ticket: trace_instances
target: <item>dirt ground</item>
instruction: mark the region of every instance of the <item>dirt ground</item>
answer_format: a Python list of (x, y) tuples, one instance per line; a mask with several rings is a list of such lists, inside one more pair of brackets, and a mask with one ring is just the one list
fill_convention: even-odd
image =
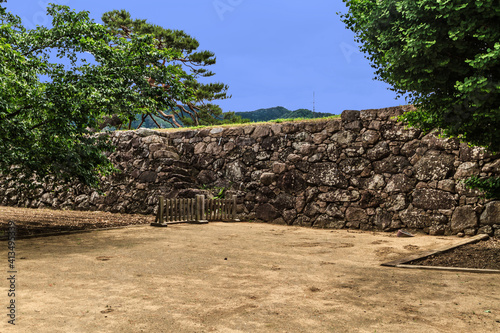
[(0, 206), (0, 237), (6, 237), (8, 228), (8, 222), (14, 220), (17, 228), (17, 235), (19, 239), (26, 237), (35, 236), (43, 234), (72, 232), (85, 230), (120, 227), (129, 225), (150, 224), (156, 218), (152, 215), (128, 214), (121, 214), (97, 211), (78, 211), (64, 210), (42, 209), (35, 209)]
[[(325, 230), (254, 223), (212, 223), (204, 225), (172, 225), (167, 228), (140, 226), (78, 234), (16, 240), (16, 293), (17, 315), (15, 328), (7, 324), (6, 309), (0, 324), (0, 332), (324, 332), (500, 332), (500, 280), (499, 275), (416, 270), (383, 267), (379, 264), (417, 253), (443, 247), (463, 240), (458, 238), (417, 235), (412, 238), (396, 238), (394, 234), (339, 230)], [(0, 292), (3, 305), (8, 304), (8, 280), (1, 277)], [(7, 242), (0, 242), (0, 258), (4, 258), (3, 273), (7, 278)]]
[[(42, 235), (63, 234), (100, 229), (117, 228), (132, 225), (148, 225), (155, 220), (153, 215), (123, 214), (95, 211), (82, 211), (39, 209), (32, 209), (0, 206), (0, 240), (6, 239), (10, 220), (15, 221), (17, 229), (17, 238), (38, 237)], [(492, 269), (500, 270), (500, 238), (492, 238), (473, 244), (463, 245), (456, 249), (410, 262), (407, 264), (434, 266), (469, 268)]]

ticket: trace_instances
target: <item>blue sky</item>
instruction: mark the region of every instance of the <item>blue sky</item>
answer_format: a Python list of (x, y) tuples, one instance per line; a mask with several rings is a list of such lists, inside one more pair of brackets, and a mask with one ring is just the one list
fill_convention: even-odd
[(406, 104), (404, 99), (395, 100), (396, 94), (388, 89), (385, 83), (373, 80), (374, 75), (369, 63), (359, 51), (352, 32), (348, 31), (336, 13), (346, 11), (344, 3), (340, 0), (160, 0), (131, 1), (127, 0), (8, 0), (6, 8), (21, 17), (26, 28), (33, 28), (37, 25), (49, 25), (49, 20), (45, 15), (45, 8), (49, 2), (66, 5), (76, 10), (87, 10), (97, 22), (101, 22), (100, 17), (104, 12), (115, 9), (125, 9), (130, 12), (133, 18), (141, 18), (166, 28), (183, 30), (200, 41), (200, 50), (206, 49), (215, 53), (218, 63), (211, 68), (216, 74), (211, 80), (228, 84), (233, 98), (219, 102), (224, 111), (251, 111), (261, 108), (280, 106), (293, 110), (300, 108), (312, 109), (314, 91), (317, 112), (339, 113), (347, 109), (355, 110), (386, 107)]

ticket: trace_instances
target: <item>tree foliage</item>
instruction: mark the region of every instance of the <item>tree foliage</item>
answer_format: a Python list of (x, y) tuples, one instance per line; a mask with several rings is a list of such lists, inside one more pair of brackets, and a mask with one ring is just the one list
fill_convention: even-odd
[[(241, 118), (235, 116), (233, 112), (223, 113), (221, 107), (211, 102), (231, 98), (227, 94), (228, 86), (220, 82), (210, 83), (200, 83), (199, 78), (213, 77), (214, 73), (205, 67), (216, 64), (215, 54), (209, 51), (198, 51), (199, 42), (181, 30), (173, 30), (149, 23), (142, 19), (132, 19), (130, 13), (124, 10), (114, 10), (103, 14), (102, 19), (109, 32), (117, 37), (126, 38), (136, 35), (153, 35), (155, 47), (160, 50), (171, 49), (178, 51), (178, 55), (172, 59), (164, 59), (160, 64), (164, 66), (174, 66), (190, 74), (185, 76), (182, 82), (187, 88), (194, 92), (195, 99), (191, 102), (187, 103), (172, 96), (167, 109), (158, 108), (141, 116), (143, 123), (148, 117), (160, 126), (154, 119), (155, 116), (168, 122), (172, 127), (193, 126), (238, 122), (242, 122)], [(160, 80), (150, 79), (150, 85), (158, 87), (167, 87), (168, 83)]]
[(470, 1), (466, 0), (343, 0), (348, 8), (348, 12), (340, 16), (348, 28), (354, 32), (362, 50), (376, 70), (376, 78), (387, 83), (400, 95), (406, 95), (408, 100), (417, 107), (415, 111), (404, 114), (400, 119), (415, 127), (428, 131), (439, 127), (445, 136), (456, 137), (473, 145), (485, 147), (494, 152), (500, 152), (500, 7), (497, 0)]
[(405, 114), (404, 118), (412, 125), (428, 130), (438, 127), (442, 129), (446, 135), (458, 137), (472, 144), (487, 147), (494, 151), (500, 151), (500, 136), (498, 132), (500, 125), (500, 9), (496, 0), (472, 1), (463, 0), (445, 1), (419, 0), (385, 1), (372, 0), (345, 0), (349, 9), (348, 13), (342, 16), (345, 24), (353, 31), (376, 71), (377, 78), (390, 84), (397, 93), (409, 95), (410, 101), (418, 107), (416, 111)]
[[(124, 120), (137, 114), (170, 107), (172, 99), (189, 103), (194, 100), (193, 90), (182, 83), (190, 77), (177, 66), (150, 66), (181, 57), (181, 52), (168, 47), (157, 48), (153, 37), (149, 35), (130, 35), (127, 39), (114, 36), (103, 26), (90, 19), (87, 12), (75, 12), (64, 6), (50, 5), (47, 10), (52, 19), (52, 27), (38, 27), (32, 30), (25, 29), (19, 18), (7, 12), (4, 7), (0, 8), (0, 174), (7, 175), (20, 182), (31, 183), (50, 177), (54, 180), (66, 182), (77, 180), (86, 185), (98, 186), (100, 176), (114, 171), (104, 152), (111, 150), (108, 135), (92, 135), (92, 128), (97, 128), (103, 117), (114, 115)], [(168, 90), (150, 84), (151, 80), (167, 84)]]
[(484, 192), (484, 197), (487, 199), (500, 198), (500, 177), (495, 177), (481, 178), (477, 176), (474, 176), (464, 180), (465, 185), (469, 188), (478, 189)]

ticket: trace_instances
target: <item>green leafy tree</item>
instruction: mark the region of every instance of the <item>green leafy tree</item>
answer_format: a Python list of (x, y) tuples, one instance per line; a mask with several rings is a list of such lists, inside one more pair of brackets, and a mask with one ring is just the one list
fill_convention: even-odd
[[(473, 145), (485, 147), (493, 152), (500, 152), (500, 6), (497, 0), (470, 1), (461, 0), (434, 1), (430, 0), (344, 0), (348, 8), (348, 13), (341, 15), (343, 21), (356, 35), (357, 41), (361, 43), (361, 50), (366, 53), (376, 71), (376, 78), (387, 83), (400, 95), (406, 95), (408, 100), (416, 106), (416, 110), (405, 114), (400, 118), (410, 125), (428, 131), (437, 128), (442, 130), (443, 135), (458, 138)], [(486, 180), (484, 189), (495, 185), (498, 181), (494, 179)], [(474, 185), (481, 187), (477, 179)]]
[[(181, 57), (180, 52), (169, 48), (157, 48), (153, 37), (149, 35), (133, 35), (126, 39), (114, 36), (103, 26), (90, 19), (87, 12), (75, 12), (64, 6), (50, 5), (47, 10), (52, 19), (52, 28), (40, 27), (29, 31), (23, 27), (20, 19), (0, 7), (0, 174), (15, 179), (17, 183), (32, 184), (43, 181), (47, 177), (56, 182), (69, 182), (75, 180), (86, 185), (97, 186), (102, 175), (108, 174), (114, 170), (105, 153), (113, 148), (107, 134), (94, 135), (92, 129), (98, 127), (104, 116), (114, 115), (125, 121), (138, 114), (169, 107), (168, 101), (174, 99), (189, 103), (193, 100), (192, 90), (182, 83), (189, 76), (176, 66), (153, 66), (149, 65)], [(151, 79), (166, 84), (169, 89), (162, 89), (150, 83)]]
[[(244, 122), (241, 118), (234, 115), (234, 112), (223, 113), (221, 107), (211, 102), (231, 98), (227, 94), (228, 86), (222, 83), (201, 83), (198, 79), (214, 76), (213, 72), (205, 67), (215, 64), (216, 60), (214, 53), (207, 51), (198, 51), (199, 44), (197, 40), (180, 30), (173, 30), (149, 23), (142, 19), (132, 19), (130, 13), (124, 10), (115, 10), (103, 14), (102, 19), (109, 32), (117, 37), (128, 39), (136, 35), (150, 35), (154, 37), (154, 44), (159, 50), (168, 49), (178, 50), (179, 55), (173, 59), (164, 59), (160, 64), (164, 66), (174, 66), (188, 73), (182, 81), (187, 88), (193, 91), (195, 97), (192, 102), (186, 103), (172, 95), (168, 101), (169, 107), (165, 109), (158, 108), (142, 115), (140, 127), (147, 117), (155, 122), (157, 126), (162, 127), (154, 118), (157, 117), (166, 121), (173, 127), (192, 126), (239, 122)], [(150, 78), (150, 85), (168, 89), (168, 83)]]

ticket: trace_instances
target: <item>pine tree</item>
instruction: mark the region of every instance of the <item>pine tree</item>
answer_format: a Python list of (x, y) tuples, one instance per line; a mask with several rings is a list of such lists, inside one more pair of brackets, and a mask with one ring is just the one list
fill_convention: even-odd
[[(179, 51), (181, 55), (169, 61), (165, 60), (155, 66), (180, 67), (186, 74), (181, 78), (185, 88), (194, 94), (194, 100), (170, 99), (168, 109), (158, 109), (154, 111), (149, 110), (142, 114), (139, 128), (148, 117), (159, 127), (162, 127), (153, 116), (157, 117), (169, 123), (172, 127), (193, 126), (225, 123), (242, 122), (241, 118), (234, 115), (234, 112), (223, 113), (221, 107), (211, 102), (221, 100), (232, 97), (227, 94), (228, 86), (222, 83), (202, 83), (197, 80), (201, 78), (211, 77), (215, 74), (205, 67), (216, 64), (216, 59), (214, 53), (209, 51), (198, 51), (199, 42), (181, 30), (166, 29), (160, 26), (152, 24), (143, 19), (132, 19), (130, 13), (124, 10), (114, 10), (103, 14), (102, 20), (109, 32), (117, 37), (129, 39), (134, 35), (150, 35), (154, 37), (155, 45), (158, 49), (173, 49)], [(168, 91), (171, 87), (150, 77), (150, 84)], [(168, 97), (178, 96), (178, 94), (169, 94)], [(133, 120), (132, 117), (129, 121), (129, 128)]]

